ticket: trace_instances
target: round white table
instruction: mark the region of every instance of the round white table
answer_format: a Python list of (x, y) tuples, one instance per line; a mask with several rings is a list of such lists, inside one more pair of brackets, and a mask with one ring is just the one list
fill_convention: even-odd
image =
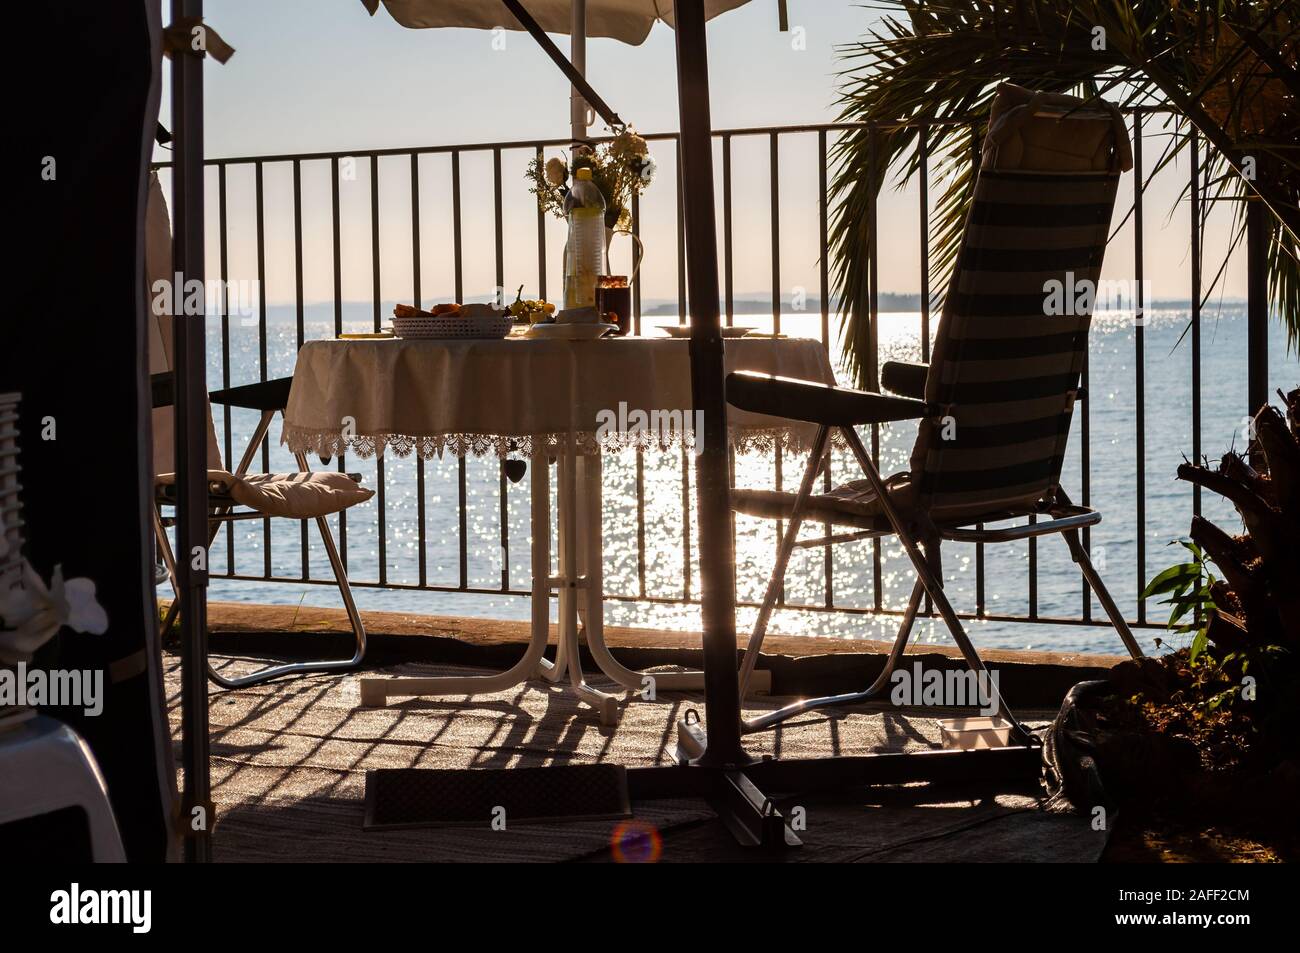
[[(360, 679), (362, 705), (383, 705), (390, 696), (497, 693), (537, 676), (558, 683), (567, 675), (573, 692), (598, 710), (603, 725), (617, 722), (619, 698), (586, 684), (578, 659), (580, 617), (592, 657), (604, 674), (636, 696), (652, 699), (657, 691), (701, 689), (701, 672), (647, 673), (623, 667), (610, 653), (603, 638), (602, 453), (634, 448), (661, 449), (694, 445), (696, 415), (692, 410), (688, 340), (632, 337), (579, 342), (512, 337), (502, 340), (320, 340), (306, 343), (299, 351), (281, 439), (295, 453), (375, 455), (519, 455), (531, 457), (531, 636), (524, 656), (507, 671), (485, 676)], [(766, 336), (731, 339), (725, 343), (726, 371), (745, 370), (834, 384), (826, 349), (817, 340)], [(810, 449), (816, 426), (731, 409), (728, 439), (737, 450), (782, 448), (794, 451)], [(551, 576), (549, 460), (557, 464), (558, 575)], [(559, 637), (554, 664), (543, 657), (549, 637), (550, 590), (559, 592)]]

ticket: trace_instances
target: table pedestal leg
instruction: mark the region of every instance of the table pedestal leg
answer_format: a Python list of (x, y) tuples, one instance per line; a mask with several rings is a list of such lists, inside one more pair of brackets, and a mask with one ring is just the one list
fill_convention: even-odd
[[(580, 510), (585, 511), (580, 523), (579, 534), (584, 545), (581, 551), (586, 584), (580, 593), (587, 647), (599, 668), (608, 677), (646, 700), (652, 700), (659, 690), (694, 691), (703, 690), (703, 673), (699, 671), (663, 673), (648, 673), (628, 668), (614, 658), (604, 641), (603, 585), (602, 460), (599, 455), (587, 455), (578, 459), (579, 486), (577, 494)], [(767, 694), (770, 690), (770, 672), (756, 671), (750, 681), (751, 694)]]
[(530, 469), (532, 477), (532, 562), (531, 632), (528, 648), (520, 661), (506, 671), (486, 676), (360, 678), (361, 705), (382, 707), (390, 697), (402, 696), (488, 693), (502, 691), (524, 682), (537, 673), (549, 637), (550, 549), (550, 509), (549, 470), (542, 456)]
[[(383, 706), (390, 697), (461, 694), (466, 695), (503, 691), (538, 676), (558, 685), (568, 676), (570, 686), (580, 699), (597, 709), (602, 724), (611, 725), (618, 721), (618, 698), (587, 685), (581, 669), (579, 649), (579, 618), (581, 614), (588, 648), (599, 669), (610, 679), (648, 701), (660, 690), (695, 691), (703, 689), (703, 672), (647, 673), (625, 667), (612, 656), (604, 641), (603, 584), (602, 467), (600, 455), (577, 455), (571, 437), (558, 453), (558, 576), (550, 576), (550, 496), (549, 467), (542, 455), (530, 466), (532, 497), (532, 581), (530, 642), (522, 659), (506, 671), (486, 676), (359, 678), (362, 706)], [(550, 588), (559, 592), (559, 637), (554, 664), (543, 657), (549, 636)], [(749, 684), (752, 693), (766, 693), (770, 688), (770, 673), (755, 671)]]
[[(581, 667), (578, 637), (578, 609), (590, 599), (592, 579), (579, 571), (579, 544), (578, 530), (579, 512), (587, 503), (581, 498), (584, 488), (578, 481), (578, 461), (571, 436), (557, 464), (559, 485), (558, 501), (559, 509), (558, 522), (560, 542), (560, 576), (561, 584), (559, 599), (560, 637), (570, 678), (570, 685), (580, 698), (599, 710), (601, 723), (609, 726), (618, 721), (618, 700), (616, 696), (597, 690), (586, 684)], [(589, 565), (593, 564), (592, 553), (587, 551)], [(599, 573), (595, 583), (599, 586)]]

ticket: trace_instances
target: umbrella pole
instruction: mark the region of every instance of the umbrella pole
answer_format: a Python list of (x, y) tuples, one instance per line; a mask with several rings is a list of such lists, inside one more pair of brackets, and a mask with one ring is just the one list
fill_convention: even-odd
[[(177, 498), (176, 521), (179, 584), (182, 674), (182, 759), (184, 770), (181, 828), (186, 833), (185, 856), (192, 863), (211, 860), (210, 832), (212, 820), (209, 760), (206, 603), (208, 524), (205, 314), (191, 315), (182, 312), (173, 315), (174, 336), (175, 400), (174, 406)], [(172, 57), (173, 171), (174, 263), (186, 286), (204, 280), (203, 57), (193, 52), (177, 52)], [(194, 23), (203, 19), (203, 0), (171, 0), (172, 24), (192, 18)], [(183, 298), (178, 287), (172, 300)]]
[(703, 0), (677, 0), (675, 7), (682, 180), (689, 303), (691, 318), (690, 358), (693, 401), (703, 418), (703, 442), (696, 458), (706, 720), (707, 743), (698, 763), (716, 767), (735, 767), (752, 761), (741, 746), (741, 721), (735, 624), (735, 566), (730, 511), (723, 345), (720, 332), (719, 295), (713, 177), (713, 153), (709, 98), (707, 47)]
[[(582, 77), (586, 78), (586, 0), (573, 0), (571, 8), (571, 47), (570, 60), (574, 68)], [(587, 133), (587, 104), (579, 88), (575, 84), (571, 89), (571, 141), (575, 144), (586, 139)]]

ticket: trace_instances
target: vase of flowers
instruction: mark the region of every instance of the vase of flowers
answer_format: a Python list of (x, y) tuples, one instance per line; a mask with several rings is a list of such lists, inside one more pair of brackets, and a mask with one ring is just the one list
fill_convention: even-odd
[[(593, 183), (599, 188), (605, 200), (606, 251), (615, 234), (622, 233), (630, 234), (632, 197), (641, 195), (657, 173), (654, 161), (649, 155), (646, 140), (629, 127), (612, 139), (593, 146), (583, 145), (576, 146), (568, 159), (535, 157), (528, 165), (526, 175), (531, 182), (530, 192), (536, 195), (539, 209), (564, 219), (564, 204), (574, 172), (580, 168), (590, 168)], [(641, 257), (640, 242), (633, 236), (639, 252), (636, 258), (638, 265)]]

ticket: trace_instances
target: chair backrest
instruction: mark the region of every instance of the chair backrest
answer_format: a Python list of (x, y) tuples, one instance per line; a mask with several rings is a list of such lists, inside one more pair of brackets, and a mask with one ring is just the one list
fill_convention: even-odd
[[(155, 171), (150, 177), (145, 229), (146, 301), (150, 304), (147, 322), (147, 344), (150, 374), (170, 373), (174, 370), (173, 357), (172, 316), (170, 304), (154, 308), (153, 303), (160, 295), (155, 289), (157, 281), (166, 281), (166, 302), (172, 302), (174, 298), (170, 290), (174, 279), (172, 263), (172, 234), (166, 200), (158, 175)], [(175, 472), (174, 419), (171, 406), (153, 409), (152, 416), (153, 461), (155, 475)], [(225, 470), (216, 437), (210, 402), (207, 409), (208, 429), (207, 466), (209, 470)]]
[(1099, 280), (1120, 174), (1132, 166), (1126, 129), (1117, 110), (1107, 105), (1082, 107), (1075, 97), (1038, 93), (1005, 83), (996, 94), (970, 209), (938, 329), (925, 389), (925, 399), (942, 410), (942, 416), (922, 423), (910, 463), (920, 507), (941, 521), (1002, 512), (1028, 513), (1057, 488), (1087, 344), (1092, 299), (1075, 300), (1082, 283)]

